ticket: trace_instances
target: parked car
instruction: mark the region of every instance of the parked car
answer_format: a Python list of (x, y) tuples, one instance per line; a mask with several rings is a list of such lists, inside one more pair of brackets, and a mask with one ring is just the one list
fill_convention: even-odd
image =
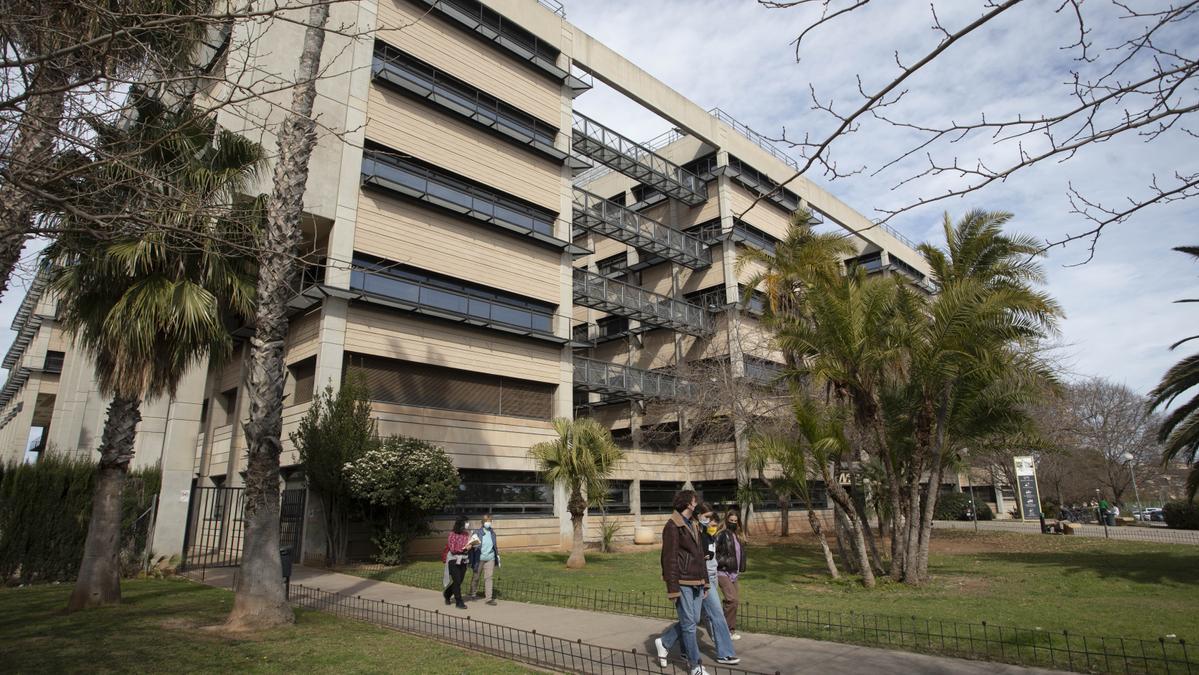
[(1144, 508), (1141, 519), (1147, 521), (1164, 522), (1164, 515), (1161, 508), (1153, 507)]

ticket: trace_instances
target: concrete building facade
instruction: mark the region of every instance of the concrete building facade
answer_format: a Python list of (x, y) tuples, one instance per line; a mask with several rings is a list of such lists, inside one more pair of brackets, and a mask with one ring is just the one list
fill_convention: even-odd
[[(356, 368), (367, 380), (380, 433), (418, 437), (445, 447), (463, 476), (456, 512), (501, 515), (508, 547), (561, 547), (570, 537), (565, 498), (540, 484), (527, 453), (532, 445), (553, 438), (552, 418), (592, 414), (611, 427), (631, 456), (616, 474), (607, 517), (621, 523), (620, 538), (631, 539), (636, 527), (661, 527), (669, 493), (687, 483), (722, 501), (730, 500), (747, 441), (743, 428), (687, 448), (669, 440), (686, 434), (687, 363), (726, 364), (730, 376), (761, 384), (754, 395), (770, 396), (769, 375), (781, 366), (742, 287), (755, 270), (736, 266), (739, 250), (770, 247), (784, 237), (792, 213), (802, 209), (844, 230), (859, 252), (851, 263), (927, 286), (927, 267), (911, 245), (802, 177), (780, 188), (796, 171), (795, 161), (724, 112), (704, 110), (567, 21), (557, 7), (532, 0), (365, 0), (334, 4), (330, 24), (354, 29), (329, 34), (316, 106), (322, 136), (312, 161), (305, 203), (304, 271), (291, 304), (282, 464), (288, 485), (302, 485), (302, 468), (288, 438), (317, 393)], [(154, 546), (163, 553), (180, 551), (190, 486), (240, 486), (245, 464), (245, 342), (234, 359), (190, 372), (171, 400), (148, 402), (139, 432), (138, 462), (160, 464), (165, 476)], [(0, 401), (0, 447), (7, 458), (23, 456), (30, 426), (45, 427), (47, 448), (93, 455), (106, 407), (85, 360), (53, 322), (53, 301), (35, 285), (13, 326), (19, 337), (4, 364), (12, 369)], [(239, 26), (223, 69), (238, 88), (273, 93), (218, 112), (220, 124), (273, 148), (272, 126), (282, 119), (290, 92), (275, 92), (277, 81), (292, 78), (303, 26), (277, 21)], [(674, 125), (675, 130), (650, 143), (636, 143), (611, 126), (574, 110), (591, 77), (605, 83)], [(319, 504), (311, 499), (304, 556), (319, 556)], [(753, 525), (772, 530), (779, 517), (766, 511)], [(218, 102), (234, 87), (223, 83), (206, 94)], [(643, 428), (664, 433), (665, 441), (647, 441)], [(600, 519), (591, 517), (588, 530), (594, 539)]]

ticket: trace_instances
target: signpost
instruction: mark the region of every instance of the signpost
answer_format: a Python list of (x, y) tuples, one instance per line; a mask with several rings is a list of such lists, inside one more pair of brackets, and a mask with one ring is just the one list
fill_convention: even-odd
[(1041, 510), (1039, 494), (1033, 457), (1029, 456), (1019, 456), (1014, 458), (1015, 472), (1022, 520), (1031, 520), (1035, 519), (1041, 521), (1043, 526), (1043, 514)]

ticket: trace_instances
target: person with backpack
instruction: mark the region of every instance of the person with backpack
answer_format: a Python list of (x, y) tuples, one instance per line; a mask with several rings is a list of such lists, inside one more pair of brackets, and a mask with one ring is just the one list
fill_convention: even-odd
[[(490, 513), (483, 516), (481, 528), (476, 531), (475, 535), (480, 541), (479, 545), (471, 549), (469, 562), (472, 570), (472, 580), (470, 586), (470, 595), (477, 597), (486, 597), (486, 603), (493, 606), (497, 604), (494, 596), (493, 585), (493, 576), (494, 570), (500, 567), (500, 559), (496, 534), (493, 528), (493, 518)], [(478, 592), (480, 576), (484, 582), (484, 592)]]
[(469, 522), (465, 516), (459, 516), (447, 538), (447, 543), (443, 555), (448, 575), (448, 584), (443, 592), (446, 606), (451, 604), (451, 596), (458, 609), (467, 609), (461, 595), (461, 587), (469, 562), (470, 550), (473, 546), (477, 546), (478, 541), (469, 531)]
[(717, 569), (717, 581), (720, 591), (724, 615), (732, 640), (739, 640), (742, 636), (736, 631), (737, 613), (739, 606), (739, 576), (746, 571), (746, 552), (745, 539), (740, 527), (740, 513), (733, 508), (726, 513), (721, 526), (717, 533), (715, 542)]

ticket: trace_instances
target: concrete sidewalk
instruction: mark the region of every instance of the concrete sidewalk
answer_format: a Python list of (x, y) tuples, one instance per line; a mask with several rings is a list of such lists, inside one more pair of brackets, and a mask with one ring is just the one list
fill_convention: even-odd
[[(468, 602), (469, 610), (447, 608), (438, 592), (311, 568), (296, 566), (291, 583), (327, 591), (402, 604), (449, 614), (459, 612), (474, 619), (618, 649), (653, 653), (653, 641), (670, 623), (663, 620), (504, 601), (490, 607), (479, 600)], [(967, 675), (1045, 673), (1055, 672), (980, 661), (973, 661), (790, 637), (743, 633), (743, 639), (734, 644), (742, 661), (739, 667), (769, 673), (847, 675), (865, 673), (919, 673)], [(206, 570), (204, 583), (229, 588), (232, 584), (235, 568)], [(707, 664), (714, 664), (715, 654), (705, 630), (701, 628), (701, 647)]]

